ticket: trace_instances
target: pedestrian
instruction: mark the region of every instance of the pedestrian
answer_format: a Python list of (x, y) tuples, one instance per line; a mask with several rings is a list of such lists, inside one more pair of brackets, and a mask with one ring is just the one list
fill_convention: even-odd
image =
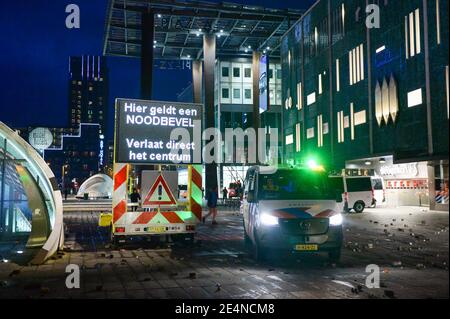
[(67, 200), (69, 192), (69, 190), (67, 186), (65, 187), (64, 188), (64, 194), (65, 200)]
[(217, 218), (217, 205), (218, 195), (218, 191), (217, 187), (214, 188), (208, 191), (207, 198), (207, 204), (209, 209), (209, 213), (205, 216), (204, 216), (202, 220), (204, 224), (206, 220), (211, 214), (213, 219), (212, 222), (213, 225), (217, 225), (216, 216)]
[(141, 197), (139, 193), (135, 187), (130, 195), (130, 199), (132, 204), (132, 211), (137, 211), (137, 210), (139, 206), (139, 202), (141, 199)]
[(226, 201), (228, 196), (228, 191), (226, 187), (224, 187), (222, 191), (223, 203), (224, 205)]

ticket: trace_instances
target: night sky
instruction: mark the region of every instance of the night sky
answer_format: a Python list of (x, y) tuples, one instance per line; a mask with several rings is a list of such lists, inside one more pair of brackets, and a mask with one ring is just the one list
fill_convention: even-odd
[[(37, 125), (57, 127), (66, 126), (67, 120), (68, 69), (69, 55), (102, 55), (106, 11), (108, 0), (15, 0), (2, 3), (0, 11), (0, 36), (1, 40), (0, 79), (0, 120), (13, 127), (22, 127), (30, 125)], [(130, 58), (117, 58), (107, 57), (110, 74), (110, 108), (112, 108), (114, 99), (118, 97), (139, 98), (140, 91), (139, 78), (139, 60)], [(176, 100), (177, 94), (191, 82), (191, 71), (175, 70), (171, 71), (155, 69), (153, 98), (159, 100)], [(289, 8), (309, 7), (314, 0), (285, 0), (281, 1), (261, 0), (232, 1), (234, 2), (268, 7)], [(66, 6), (72, 3), (78, 4), (81, 12), (81, 29), (69, 29), (65, 28)]]

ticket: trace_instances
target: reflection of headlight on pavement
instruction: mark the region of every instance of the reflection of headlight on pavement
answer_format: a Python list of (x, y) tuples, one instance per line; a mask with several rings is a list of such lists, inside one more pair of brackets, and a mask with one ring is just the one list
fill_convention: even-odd
[(331, 216), (329, 219), (329, 224), (332, 226), (337, 226), (341, 225), (343, 221), (343, 217), (342, 214), (338, 214)]
[(270, 215), (266, 213), (262, 213), (264, 214), (261, 214), (260, 219), (261, 224), (267, 226), (273, 226), (278, 225), (278, 218), (274, 216)]

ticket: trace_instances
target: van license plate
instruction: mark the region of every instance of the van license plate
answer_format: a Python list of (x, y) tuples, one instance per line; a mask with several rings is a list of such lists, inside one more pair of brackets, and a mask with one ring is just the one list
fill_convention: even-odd
[(148, 232), (157, 233), (162, 233), (166, 232), (166, 227), (164, 226), (151, 226), (150, 227), (149, 226), (147, 230)]
[(318, 249), (318, 245), (304, 244), (300, 245), (296, 245), (295, 250), (300, 251), (317, 251)]

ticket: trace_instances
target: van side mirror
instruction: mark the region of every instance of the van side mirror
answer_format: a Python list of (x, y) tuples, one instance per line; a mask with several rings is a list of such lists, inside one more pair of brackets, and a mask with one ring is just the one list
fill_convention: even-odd
[(255, 202), (255, 192), (253, 191), (249, 191), (247, 195), (247, 201), (251, 203)]

